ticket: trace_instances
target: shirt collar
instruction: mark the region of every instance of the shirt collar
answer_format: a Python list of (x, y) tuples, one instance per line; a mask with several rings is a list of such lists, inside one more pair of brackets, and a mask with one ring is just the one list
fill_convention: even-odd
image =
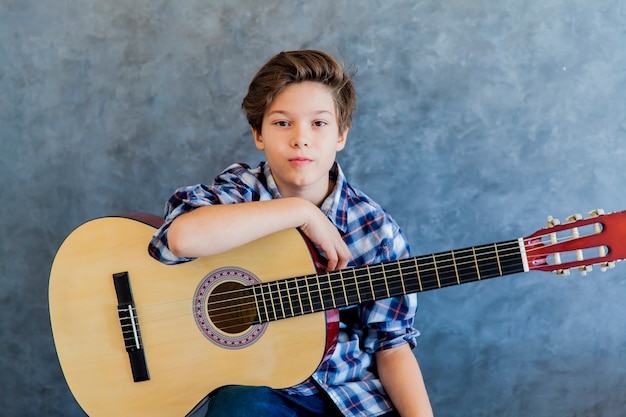
[(335, 185), (333, 190), (323, 202), (320, 208), (339, 230), (345, 233), (347, 226), (347, 199), (349, 186), (341, 168), (337, 162), (335, 162), (329, 173), (329, 178), (335, 181)]
[(274, 199), (282, 198), (282, 195), (281, 195), (277, 185), (271, 171), (269, 164), (265, 162), (261, 162), (262, 166), (263, 175), (265, 179), (265, 187), (270, 193)]
[[(320, 209), (339, 230), (346, 233), (347, 221), (347, 198), (349, 185), (339, 164), (335, 161), (329, 172), (329, 178), (335, 181), (335, 186), (331, 192), (322, 203)], [(274, 198), (282, 198), (271, 171), (269, 164), (264, 163), (262, 168), (266, 183), (266, 188)]]

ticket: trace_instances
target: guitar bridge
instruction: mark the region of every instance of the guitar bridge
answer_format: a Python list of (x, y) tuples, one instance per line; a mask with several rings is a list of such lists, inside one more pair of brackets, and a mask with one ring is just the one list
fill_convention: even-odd
[(143, 347), (141, 335), (129, 278), (128, 272), (112, 274), (118, 302), (117, 306), (121, 329), (126, 350), (129, 356), (130, 365), (134, 382), (146, 381), (150, 379)]

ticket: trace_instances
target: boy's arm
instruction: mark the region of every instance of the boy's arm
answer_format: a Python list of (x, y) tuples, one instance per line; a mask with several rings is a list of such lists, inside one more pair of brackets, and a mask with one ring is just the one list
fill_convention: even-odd
[(379, 351), (376, 354), (377, 367), (380, 378), (385, 390), (390, 397), (396, 409), (402, 417), (432, 417), (433, 413), (423, 379), (419, 365), (408, 343), (395, 348)]
[(328, 270), (342, 269), (346, 266), (351, 256), (350, 252), (336, 228), (317, 206), (302, 198), (294, 197), (264, 201), (198, 207), (190, 212), (181, 215), (174, 220), (167, 231), (168, 246), (171, 252), (180, 257), (194, 258), (211, 255), (231, 249), (273, 233), (290, 228), (299, 228), (310, 240), (321, 248), (328, 260)]

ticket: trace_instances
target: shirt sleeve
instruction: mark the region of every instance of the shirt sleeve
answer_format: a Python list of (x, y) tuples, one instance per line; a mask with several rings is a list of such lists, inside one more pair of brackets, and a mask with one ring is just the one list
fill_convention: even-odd
[(174, 219), (183, 214), (191, 211), (199, 207), (220, 204), (230, 204), (248, 201), (260, 200), (267, 192), (262, 187), (256, 175), (245, 164), (234, 164), (217, 176), (211, 185), (199, 184), (177, 189), (167, 202), (165, 208), (164, 223), (154, 234), (149, 244), (148, 250), (150, 255), (161, 262), (171, 265), (190, 261), (196, 258), (177, 257), (169, 249), (167, 234), (169, 228)]
[(412, 348), (416, 346), (416, 337), (420, 334), (413, 326), (414, 317), (417, 311), (417, 294), (411, 294), (406, 296), (390, 298), (367, 304), (362, 307), (362, 317), (366, 317), (367, 334), (364, 341), (364, 349), (372, 353), (377, 351), (390, 349), (408, 343)]
[[(420, 333), (413, 327), (414, 317), (418, 308), (416, 293), (402, 296), (389, 298), (361, 305), (361, 319), (367, 330), (364, 342), (364, 349), (371, 353), (382, 350), (390, 349), (408, 343), (412, 348), (416, 346), (416, 338)], [(397, 233), (391, 238), (386, 239), (379, 250), (381, 253), (379, 262), (392, 261), (409, 257), (409, 245), (398, 228)]]

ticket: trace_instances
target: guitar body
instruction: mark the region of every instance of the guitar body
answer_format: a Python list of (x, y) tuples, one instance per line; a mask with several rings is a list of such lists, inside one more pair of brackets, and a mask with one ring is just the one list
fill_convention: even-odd
[[(324, 312), (266, 323), (254, 340), (242, 347), (223, 346), (211, 339), (199, 328), (194, 298), (207, 274), (226, 267), (236, 267), (249, 272), (264, 283), (281, 278), (316, 273), (305, 241), (295, 229), (284, 231), (222, 254), (174, 266), (165, 265), (148, 256), (147, 245), (156, 228), (142, 222), (122, 217), (111, 217), (89, 221), (74, 231), (61, 246), (52, 265), (49, 287), (49, 305), (52, 328), (59, 360), (70, 389), (85, 412), (91, 417), (132, 416), (184, 416), (212, 390), (228, 384), (266, 385), (278, 388), (291, 386), (303, 381), (315, 371), (324, 357), (330, 336)], [(134, 382), (121, 328), (116, 293), (112, 275), (127, 271), (134, 300), (149, 379)]]

